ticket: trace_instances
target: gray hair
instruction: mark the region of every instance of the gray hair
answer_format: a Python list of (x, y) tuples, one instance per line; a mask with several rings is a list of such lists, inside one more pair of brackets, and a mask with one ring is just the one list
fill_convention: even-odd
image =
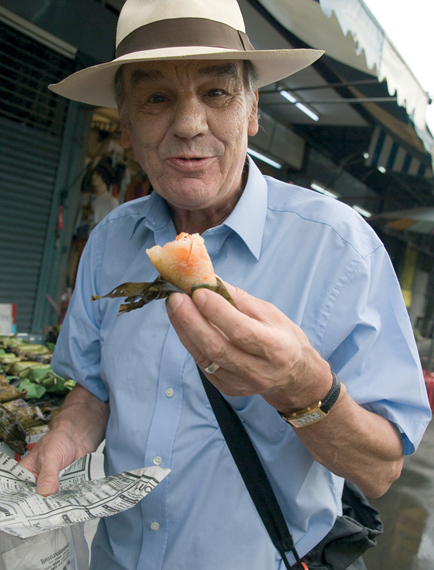
[[(258, 88), (258, 76), (257, 71), (253, 63), (249, 60), (243, 60), (244, 63), (243, 68), (243, 80), (244, 86), (248, 93), (252, 96)], [(118, 68), (116, 73), (114, 82), (115, 86), (115, 100), (119, 107), (121, 108), (125, 98), (125, 88), (123, 78), (123, 65)]]

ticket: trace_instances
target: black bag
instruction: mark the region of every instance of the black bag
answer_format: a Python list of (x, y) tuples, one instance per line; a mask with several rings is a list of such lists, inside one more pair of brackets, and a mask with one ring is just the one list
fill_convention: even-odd
[(295, 568), (302, 570), (344, 570), (363, 555), (365, 551), (376, 545), (376, 537), (383, 533), (383, 525), (378, 512), (370, 504), (355, 484), (346, 481), (342, 497), (343, 515), (337, 518), (333, 527), (323, 540), (301, 560), (295, 548), (293, 540), (276, 498), (255, 449), (243, 425), (235, 411), (198, 368), (199, 374), (222, 432), (241, 475), (273, 543), (281, 555), (284, 564), (287, 569), (291, 568), (285, 553), (291, 551), (297, 562)]
[(383, 533), (383, 524), (377, 510), (371, 506), (365, 496), (354, 483), (346, 481), (344, 487), (342, 498), (343, 515), (337, 518), (333, 527), (320, 543), (306, 555), (302, 558), (310, 570), (344, 570), (359, 558), (370, 548), (376, 546), (376, 537)]

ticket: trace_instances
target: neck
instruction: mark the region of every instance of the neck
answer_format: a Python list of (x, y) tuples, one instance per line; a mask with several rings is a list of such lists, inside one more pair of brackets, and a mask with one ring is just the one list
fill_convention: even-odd
[(192, 234), (197, 233), (201, 234), (208, 229), (221, 225), (228, 217), (234, 209), (242, 194), (247, 181), (247, 171), (245, 168), (242, 175), (242, 183), (240, 189), (231, 196), (230, 199), (219, 205), (199, 210), (188, 210), (177, 208), (170, 204), (173, 214), (173, 221), (178, 234), (184, 232)]

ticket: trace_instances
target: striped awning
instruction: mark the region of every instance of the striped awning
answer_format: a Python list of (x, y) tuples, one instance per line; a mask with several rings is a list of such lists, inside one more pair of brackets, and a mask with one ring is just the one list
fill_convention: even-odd
[(319, 49), (325, 49), (327, 55), (347, 65), (377, 78), (380, 83), (386, 79), (390, 96), (396, 95), (398, 105), (404, 107), (427, 151), (434, 156), (433, 138), (426, 127), (426, 112), (430, 100), (428, 95), (389, 39), (386, 33), (369, 10), (362, 0), (260, 0), (261, 4), (285, 27), (310, 46)]
[(433, 171), (430, 162), (429, 157), (422, 158), (422, 156), (410, 151), (408, 147), (403, 146), (399, 141), (380, 126), (376, 126), (371, 139), (368, 151), (369, 157), (365, 160), (365, 164), (372, 167), (383, 168), (388, 171), (426, 178), (433, 178)]

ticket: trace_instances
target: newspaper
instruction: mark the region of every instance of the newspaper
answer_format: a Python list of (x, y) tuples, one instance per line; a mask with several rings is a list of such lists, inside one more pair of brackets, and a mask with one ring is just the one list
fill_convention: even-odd
[(99, 454), (89, 454), (74, 462), (60, 473), (60, 491), (46, 498), (36, 494), (36, 480), (32, 473), (4, 453), (0, 453), (0, 531), (25, 539), (57, 528), (98, 518), (110, 516), (131, 508), (157, 486), (171, 470), (155, 466), (128, 471), (114, 476), (94, 479), (96, 473), (101, 473), (103, 456)]

